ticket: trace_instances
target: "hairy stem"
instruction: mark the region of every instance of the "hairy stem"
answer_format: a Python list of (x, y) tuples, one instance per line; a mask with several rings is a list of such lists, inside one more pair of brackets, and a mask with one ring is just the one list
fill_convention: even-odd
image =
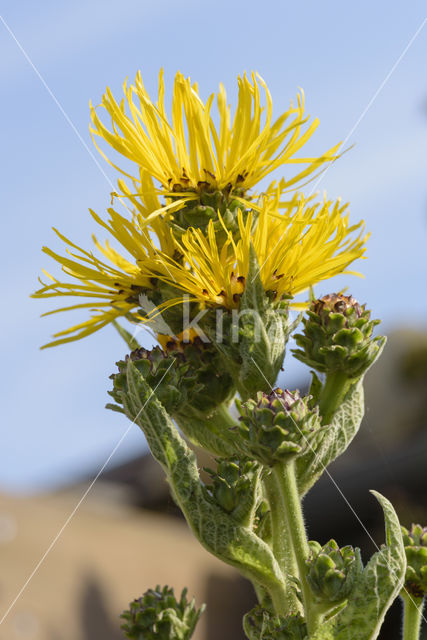
[(323, 424), (329, 424), (335, 413), (343, 401), (345, 396), (350, 388), (353, 381), (348, 379), (347, 375), (342, 372), (336, 372), (327, 374), (325, 383), (322, 389), (319, 400), (319, 410)]
[(217, 407), (209, 418), (209, 421), (222, 429), (236, 425), (237, 419), (230, 414), (229, 408), (227, 404), (223, 403)]
[(421, 628), (423, 604), (423, 598), (414, 598), (408, 594), (402, 596), (404, 607), (403, 639), (404, 640), (419, 640), (419, 637)]
[(291, 539), (289, 525), (286, 519), (286, 513), (284, 504), (281, 493), (280, 486), (274, 473), (270, 473), (264, 480), (264, 485), (270, 508), (272, 531), (272, 549), (275, 557), (283, 573), (286, 584), (286, 596), (284, 604), (285, 610), (276, 611), (279, 614), (284, 615), (291, 612), (301, 611), (301, 605), (295, 591), (295, 586), (289, 578), (298, 576), (298, 569)]
[(315, 609), (309, 585), (306, 576), (307, 570), (306, 563), (309, 553), (309, 549), (299, 495), (296, 480), (293, 461), (283, 465), (278, 465), (273, 469), (280, 489), (283, 502), (285, 508), (286, 518), (298, 568), (298, 576), (300, 583), (308, 632), (311, 633), (317, 628), (320, 622), (319, 613)]

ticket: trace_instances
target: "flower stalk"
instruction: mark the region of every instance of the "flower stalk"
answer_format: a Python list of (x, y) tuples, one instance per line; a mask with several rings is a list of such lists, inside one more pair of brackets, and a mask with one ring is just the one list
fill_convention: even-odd
[(286, 516), (287, 514), (283, 498), (281, 487), (276, 474), (273, 471), (265, 477), (264, 484), (271, 514), (272, 538), (272, 546), (273, 552), (282, 570), (286, 584), (285, 602), (275, 602), (273, 599), (276, 613), (280, 615), (285, 615), (291, 613), (302, 612), (302, 607), (296, 592), (296, 585), (292, 580), (292, 576), (298, 576), (298, 566), (293, 546), (291, 535), (291, 525), (288, 521)]
[(342, 403), (352, 384), (352, 380), (348, 378), (345, 372), (339, 371), (326, 374), (325, 383), (322, 388), (319, 399), (319, 412), (322, 418), (323, 424), (328, 425), (331, 421), (335, 413)]
[(309, 554), (309, 549), (301, 503), (297, 486), (293, 461), (281, 466), (278, 465), (272, 470), (277, 482), (284, 507), (285, 516), (289, 529), (293, 552), (298, 570), (296, 575), (300, 585), (307, 627), (309, 633), (314, 632), (318, 627), (320, 620), (318, 612), (315, 609), (313, 599), (307, 579), (307, 562)]
[(404, 610), (403, 633), (403, 640), (419, 640), (423, 615), (422, 615), (424, 603), (423, 598), (415, 598), (406, 593), (402, 597)]

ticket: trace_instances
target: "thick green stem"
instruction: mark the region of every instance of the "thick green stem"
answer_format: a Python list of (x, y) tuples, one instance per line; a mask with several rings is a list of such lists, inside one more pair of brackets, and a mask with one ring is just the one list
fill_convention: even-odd
[(266, 600), (267, 599), (271, 597), (268, 593), (266, 589), (264, 587), (253, 581), (252, 580), (252, 584), (259, 603), (261, 605), (265, 604)]
[(222, 429), (233, 426), (236, 424), (237, 419), (231, 415), (228, 406), (224, 402), (217, 407), (209, 418), (209, 422), (217, 426)]
[(274, 473), (272, 473), (264, 479), (264, 485), (270, 508), (272, 531), (272, 549), (275, 557), (284, 575), (284, 579), (286, 583), (286, 595), (284, 603), (280, 603), (282, 610), (276, 610), (279, 615), (285, 615), (291, 612), (301, 611), (301, 605), (295, 591), (295, 586), (289, 578), (298, 576), (298, 569), (291, 539), (289, 525), (286, 519), (285, 505), (283, 501), (279, 484)]
[(403, 640), (419, 640), (422, 618), (423, 602), (423, 598), (414, 598), (407, 594), (406, 594), (402, 596), (404, 607)]
[(346, 374), (338, 371), (333, 373), (327, 374), (325, 383), (322, 389), (319, 400), (319, 410), (323, 424), (329, 424), (335, 413), (343, 401), (345, 396), (352, 385), (353, 381), (348, 379)]
[(294, 465), (293, 461), (283, 465), (278, 465), (274, 468), (274, 472), (281, 491), (282, 498), (285, 508), (287, 522), (298, 568), (298, 577), (300, 582), (307, 627), (309, 634), (316, 630), (320, 622), (320, 616), (318, 611), (316, 611), (309, 585), (307, 581), (307, 570), (306, 563), (309, 553), (309, 548), (295, 474)]

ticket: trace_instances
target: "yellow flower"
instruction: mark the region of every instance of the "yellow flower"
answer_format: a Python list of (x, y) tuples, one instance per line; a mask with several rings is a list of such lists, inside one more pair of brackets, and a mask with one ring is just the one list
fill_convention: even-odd
[(130, 198), (135, 209), (131, 218), (121, 215), (112, 208), (108, 209), (110, 219), (107, 224), (96, 213), (90, 211), (95, 221), (110, 233), (113, 237), (129, 254), (130, 258), (126, 258), (113, 248), (108, 241), (103, 246), (93, 237), (95, 245), (107, 262), (77, 246), (55, 229), (56, 234), (70, 247), (66, 256), (59, 255), (45, 246), (43, 251), (58, 262), (65, 273), (74, 279), (70, 282), (61, 282), (45, 271), (50, 283), (40, 282), (43, 286), (33, 294), (33, 298), (68, 297), (78, 297), (92, 300), (53, 310), (44, 315), (76, 309), (91, 309), (94, 313), (91, 318), (54, 335), (57, 339), (44, 346), (53, 346), (82, 338), (100, 329), (119, 317), (124, 316), (133, 321), (141, 321), (141, 317), (135, 312), (139, 305), (139, 294), (152, 287), (149, 274), (155, 265), (157, 272), (167, 269), (162, 256), (168, 257), (174, 255), (175, 243), (170, 229), (162, 217), (156, 217), (148, 227), (145, 220), (160, 204), (150, 177), (141, 173), (140, 179), (144, 187), (144, 196)]
[(363, 221), (350, 227), (347, 206), (337, 202), (325, 201), (321, 204), (314, 204), (297, 195), (288, 205), (284, 214), (278, 214), (278, 193), (275, 198), (267, 198), (256, 220), (251, 212), (245, 219), (241, 211), (238, 216), (240, 238), (237, 242), (228, 231), (226, 241), (218, 244), (213, 222), (209, 224), (207, 237), (199, 229), (189, 229), (177, 244), (179, 253), (184, 257), (179, 263), (164, 256), (169, 268), (159, 279), (172, 283), (200, 303), (229, 308), (237, 308), (246, 283), (249, 266), (250, 247), (252, 242), (259, 265), (259, 272), (265, 290), (273, 300), (293, 297), (319, 282), (341, 273), (353, 273), (346, 269), (355, 260), (363, 256), (367, 237), (363, 232)]
[[(145, 170), (161, 184), (163, 194), (172, 198), (182, 206), (186, 200), (196, 199), (201, 191), (221, 190), (237, 197), (242, 196), (270, 172), (285, 164), (303, 166), (296, 174), (281, 181), (282, 189), (294, 188), (336, 157), (338, 144), (318, 157), (295, 157), (319, 125), (317, 118), (305, 128), (309, 118), (304, 115), (304, 94), (298, 95), (297, 106), (293, 105), (274, 122), (272, 118), (272, 99), (264, 80), (253, 72), (250, 79), (245, 75), (238, 79), (238, 104), (232, 120), (224, 87), (220, 85), (217, 101), (219, 127), (211, 114), (214, 98), (213, 93), (204, 104), (198, 93), (198, 86), (178, 72), (175, 78), (172, 101), (172, 121), (168, 120), (164, 100), (165, 88), (162, 70), (159, 77), (158, 101), (154, 104), (145, 88), (139, 71), (133, 86), (124, 85), (124, 99), (118, 104), (108, 87), (101, 103), (111, 119), (111, 129), (104, 125), (95, 109), (91, 104), (92, 133), (108, 142), (115, 150)], [(266, 107), (262, 107), (260, 86), (265, 91)], [(125, 175), (130, 176), (110, 161), (99, 148), (105, 158)]]
[[(360, 234), (352, 235), (363, 223), (350, 228), (345, 206), (329, 201), (318, 206), (298, 195), (283, 203), (282, 193), (311, 176), (336, 157), (337, 145), (319, 157), (296, 158), (296, 154), (307, 141), (317, 126), (317, 119), (306, 128), (303, 96), (298, 96), (298, 103), (273, 122), (271, 97), (263, 80), (255, 74), (238, 79), (239, 93), (236, 111), (232, 120), (223, 86), (217, 96), (219, 119), (217, 128), (211, 115), (214, 94), (203, 104), (196, 86), (178, 72), (175, 79), (172, 104), (172, 122), (168, 121), (165, 108), (163, 75), (160, 73), (158, 102), (154, 104), (149, 97), (138, 72), (135, 86), (124, 87), (126, 100), (118, 104), (108, 89), (101, 103), (111, 117), (112, 132), (103, 125), (95, 109), (91, 106), (93, 133), (103, 138), (127, 158), (138, 163), (138, 177), (131, 177), (132, 188), (119, 179), (122, 203), (129, 203), (131, 216), (122, 215), (110, 207), (108, 223), (91, 211), (97, 223), (107, 230), (127, 254), (127, 258), (107, 243), (103, 246), (94, 238), (100, 257), (79, 247), (58, 232), (59, 236), (69, 247), (64, 257), (45, 247), (45, 252), (59, 263), (71, 280), (64, 282), (45, 272), (49, 280), (33, 296), (37, 298), (74, 296), (84, 300), (48, 313), (86, 308), (93, 312), (90, 318), (56, 334), (52, 346), (85, 337), (121, 316), (135, 322), (146, 321), (183, 302), (185, 294), (201, 305), (236, 308), (246, 285), (251, 247), (255, 249), (264, 288), (272, 300), (290, 298), (319, 281), (345, 271), (350, 263), (363, 255), (365, 238)], [(270, 185), (266, 193), (256, 201), (246, 192), (270, 172), (284, 164), (304, 165), (297, 174)], [(175, 212), (189, 200), (200, 200), (188, 206), (182, 221)], [(266, 93), (266, 107), (261, 106), (261, 87)], [(174, 316), (179, 333), (182, 322)], [(141, 304), (141, 294), (145, 294), (147, 305)], [(153, 180), (157, 180), (162, 188), (155, 188)], [(203, 217), (203, 209), (210, 209), (209, 214)], [(195, 224), (198, 215), (204, 220)], [(125, 102), (131, 115), (126, 115)], [(158, 200), (161, 193), (166, 202)], [(138, 312), (144, 306), (143, 317)]]

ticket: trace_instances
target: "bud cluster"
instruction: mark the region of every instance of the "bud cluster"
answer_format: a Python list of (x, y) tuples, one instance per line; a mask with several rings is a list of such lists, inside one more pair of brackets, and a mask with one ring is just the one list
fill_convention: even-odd
[(285, 617), (273, 615), (259, 605), (245, 615), (243, 624), (245, 632), (249, 640), (305, 640), (307, 637), (307, 627), (302, 617), (298, 614), (291, 613)]
[(233, 515), (246, 500), (253, 491), (259, 469), (257, 462), (250, 460), (239, 460), (235, 458), (219, 460), (216, 471), (209, 469), (205, 469), (212, 479), (212, 484), (206, 488), (210, 494), (225, 512)]
[(124, 360), (117, 363), (120, 372), (112, 375), (113, 385), (113, 390), (109, 392), (116, 402), (121, 403), (122, 393), (127, 392), (126, 370), (127, 362), (131, 360), (169, 413), (173, 416), (177, 416), (187, 405), (200, 412), (209, 413), (233, 394), (233, 387), (231, 377), (225, 372), (220, 370), (217, 352), (214, 347), (198, 339), (191, 343), (177, 343), (172, 341), (166, 345), (166, 351), (157, 346), (151, 350), (140, 348), (133, 351)]
[(296, 343), (300, 348), (293, 351), (294, 355), (301, 361), (320, 372), (332, 373), (337, 372), (344, 372), (348, 378), (356, 378), (362, 375), (376, 359), (382, 348), (386, 338), (380, 336), (372, 338), (373, 330), (380, 320), (370, 320), (370, 311), (365, 309), (365, 305), (361, 305), (351, 296), (345, 296), (341, 294), (330, 294), (313, 302), (303, 320), (303, 327), (304, 333), (295, 336)]
[(173, 589), (157, 586), (155, 590), (150, 589), (140, 598), (133, 601), (128, 609), (120, 616), (125, 622), (121, 628), (125, 631), (126, 637), (132, 640), (172, 640), (189, 640), (193, 634), (195, 627), (204, 608), (196, 609), (194, 601), (188, 602), (186, 596), (187, 589), (183, 590), (179, 601), (176, 600)]
[(277, 388), (269, 394), (259, 392), (256, 400), (249, 400), (239, 405), (240, 418), (239, 424), (236, 428), (237, 436), (235, 443), (243, 454), (254, 458), (267, 466), (273, 466), (277, 463), (288, 460), (302, 453), (308, 446), (308, 437), (312, 432), (320, 427), (318, 410), (309, 408), (309, 397), (301, 398), (298, 391), (293, 392)]
[(314, 595), (318, 601), (334, 603), (339, 602), (347, 598), (353, 586), (357, 571), (360, 566), (360, 562), (354, 550), (351, 546), (346, 546), (341, 549), (335, 541), (332, 539), (323, 546), (318, 543), (313, 541), (309, 543), (311, 551), (310, 557), (307, 561), (307, 579)]
[(407, 561), (404, 589), (411, 595), (416, 598), (423, 598), (427, 593), (427, 528), (417, 524), (413, 524), (410, 530), (402, 526), (403, 539)]

